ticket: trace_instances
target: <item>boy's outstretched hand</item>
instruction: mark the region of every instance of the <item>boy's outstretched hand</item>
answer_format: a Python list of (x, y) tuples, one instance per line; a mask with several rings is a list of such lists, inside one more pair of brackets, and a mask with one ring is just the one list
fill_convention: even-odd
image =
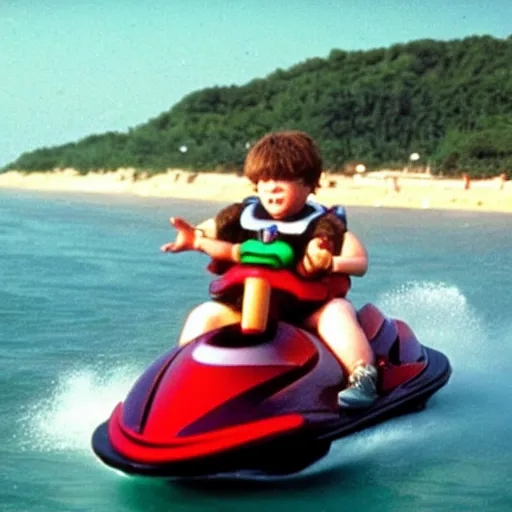
[(175, 242), (167, 243), (160, 247), (163, 252), (178, 252), (196, 249), (196, 228), (187, 222), (183, 218), (177, 217), (171, 217), (169, 220), (177, 231)]

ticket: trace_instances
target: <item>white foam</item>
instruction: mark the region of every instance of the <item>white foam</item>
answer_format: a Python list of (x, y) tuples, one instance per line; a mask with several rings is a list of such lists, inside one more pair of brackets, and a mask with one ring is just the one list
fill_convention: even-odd
[(412, 281), (382, 295), (377, 299), (376, 304), (386, 315), (403, 320), (408, 323), (422, 344), (444, 352), (459, 369), (477, 369), (495, 362), (495, 357), (490, 352), (487, 343), (489, 326), (485, 326), (483, 321), (476, 310), (469, 305), (467, 299), (457, 287), (443, 282), (420, 282)]
[(19, 440), (23, 449), (46, 451), (89, 451), (91, 436), (95, 427), (108, 418), (116, 404), (123, 399), (140, 371), (133, 368), (118, 368), (108, 373), (93, 369), (77, 370), (61, 376), (55, 384), (49, 397), (29, 406), (21, 420), (22, 424), (21, 432), (23, 437)]
[(358, 433), (333, 441), (329, 455), (315, 464), (309, 471), (311, 473), (322, 472), (329, 469), (355, 464), (364, 463), (368, 461), (377, 462), (381, 460), (386, 461), (393, 459), (398, 465), (404, 454), (432, 438), (435, 434), (439, 419), (438, 415), (429, 411), (425, 411), (419, 416), (413, 415), (399, 417)]

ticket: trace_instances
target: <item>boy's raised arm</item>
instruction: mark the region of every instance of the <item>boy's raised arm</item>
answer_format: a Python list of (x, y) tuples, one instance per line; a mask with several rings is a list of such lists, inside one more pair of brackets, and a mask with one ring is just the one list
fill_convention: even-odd
[(170, 217), (170, 223), (177, 229), (176, 241), (165, 244), (161, 247), (161, 251), (175, 253), (185, 251), (194, 250), (203, 252), (214, 259), (238, 262), (240, 257), (239, 254), (239, 244), (234, 244), (216, 239), (208, 236), (215, 231), (215, 224), (212, 218), (203, 222), (196, 227), (190, 224), (180, 217)]

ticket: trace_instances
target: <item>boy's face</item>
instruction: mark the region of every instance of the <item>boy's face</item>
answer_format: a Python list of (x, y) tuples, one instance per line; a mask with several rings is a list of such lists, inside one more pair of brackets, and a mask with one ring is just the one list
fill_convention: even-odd
[(278, 220), (296, 214), (303, 208), (312, 189), (301, 180), (290, 181), (278, 180), (260, 180), (257, 184), (257, 192), (263, 206), (272, 218)]

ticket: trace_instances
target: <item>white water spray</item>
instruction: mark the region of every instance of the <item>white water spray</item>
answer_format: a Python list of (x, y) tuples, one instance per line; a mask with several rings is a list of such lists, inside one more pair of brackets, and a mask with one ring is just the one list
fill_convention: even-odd
[(489, 355), (489, 351), (485, 341), (488, 337), (488, 330), (478, 313), (468, 303), (466, 298), (457, 287), (441, 282), (410, 282), (380, 296), (375, 303), (383, 311), (385, 315), (403, 320), (411, 327), (422, 344), (444, 352), (457, 368), (476, 369), (495, 362)]
[(24, 433), (20, 441), (23, 449), (46, 451), (89, 451), (92, 432), (98, 425), (109, 417), (116, 404), (124, 398), (140, 372), (140, 368), (120, 367), (109, 373), (95, 369), (76, 370), (61, 376), (54, 385), (50, 396), (30, 406), (21, 420), (22, 424), (20, 431)]

